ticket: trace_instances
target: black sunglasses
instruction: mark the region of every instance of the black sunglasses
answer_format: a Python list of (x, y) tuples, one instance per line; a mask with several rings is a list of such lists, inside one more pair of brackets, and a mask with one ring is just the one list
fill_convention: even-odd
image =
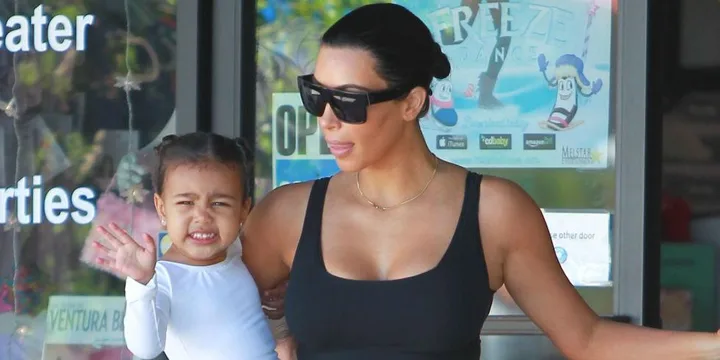
[(314, 81), (313, 74), (303, 75), (298, 77), (298, 87), (304, 107), (311, 114), (318, 117), (322, 116), (328, 103), (333, 112), (340, 121), (350, 124), (361, 124), (366, 122), (367, 118), (367, 107), (370, 105), (396, 99), (406, 94), (411, 89), (389, 89), (380, 91), (366, 92), (354, 92), (332, 89), (323, 86)]

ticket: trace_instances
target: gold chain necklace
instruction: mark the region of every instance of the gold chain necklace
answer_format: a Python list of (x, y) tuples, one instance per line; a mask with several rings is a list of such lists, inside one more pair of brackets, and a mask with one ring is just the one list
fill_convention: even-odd
[(384, 211), (398, 207), (408, 203), (420, 197), (426, 191), (436, 175), (439, 163), (439, 159), (435, 156), (435, 166), (432, 175), (428, 181), (419, 193), (405, 200), (398, 204), (386, 207), (378, 204), (369, 199), (363, 192), (360, 185), (359, 178), (359, 172), (356, 173), (356, 183), (358, 191), (362, 198), (366, 201), (377, 210)]

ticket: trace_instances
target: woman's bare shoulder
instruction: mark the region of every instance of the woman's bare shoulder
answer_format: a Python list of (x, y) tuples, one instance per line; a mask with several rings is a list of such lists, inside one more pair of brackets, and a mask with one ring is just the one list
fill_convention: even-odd
[(516, 238), (528, 239), (535, 237), (531, 234), (543, 234), (547, 232), (544, 222), (544, 218), (539, 207), (527, 192), (519, 185), (511, 180), (493, 176), (484, 176), (480, 187), (479, 214), (478, 214), (483, 237), (493, 241), (499, 241), (504, 249), (517, 243)]
[(311, 189), (314, 181), (308, 181), (281, 186), (271, 191), (259, 201), (250, 213), (243, 228), (244, 241), (261, 241), (266, 242), (270, 241), (279, 244), (291, 246), (296, 243), (302, 230), (303, 223)]
[(289, 184), (278, 187), (271, 191), (258, 202), (251, 212), (250, 217), (262, 217), (265, 221), (278, 224), (285, 224), (286, 222), (304, 218), (306, 208), (314, 181), (307, 181), (298, 183)]
[(489, 175), (483, 175), (483, 179), (480, 188), (480, 200), (481, 208), (490, 206), (495, 207), (499, 207), (503, 209), (515, 208), (514, 210), (522, 209), (533, 210), (537, 208), (537, 206), (527, 192), (518, 184), (511, 180), (500, 177)]
[(276, 188), (271, 191), (264, 197), (261, 200), (258, 204), (258, 206), (262, 206), (262, 204), (275, 205), (280, 205), (292, 203), (299, 201), (307, 202), (310, 191), (315, 181), (307, 181), (283, 185)]

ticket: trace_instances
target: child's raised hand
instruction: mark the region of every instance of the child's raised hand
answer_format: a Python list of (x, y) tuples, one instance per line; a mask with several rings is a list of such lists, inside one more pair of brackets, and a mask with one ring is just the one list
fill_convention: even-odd
[(99, 250), (99, 256), (96, 260), (101, 264), (106, 264), (114, 270), (131, 278), (143, 284), (147, 284), (154, 275), (157, 257), (155, 240), (150, 235), (144, 234), (142, 246), (132, 239), (127, 232), (112, 222), (108, 229), (102, 226), (98, 226), (98, 230), (108, 243), (103, 244), (95, 240), (94, 245)]

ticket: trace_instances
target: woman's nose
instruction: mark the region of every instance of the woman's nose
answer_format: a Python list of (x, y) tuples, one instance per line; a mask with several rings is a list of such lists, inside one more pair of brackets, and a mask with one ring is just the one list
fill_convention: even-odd
[(341, 122), (337, 117), (329, 104), (326, 104), (326, 106), (322, 116), (319, 117), (318, 121), (320, 127), (327, 130), (332, 129), (339, 127)]

